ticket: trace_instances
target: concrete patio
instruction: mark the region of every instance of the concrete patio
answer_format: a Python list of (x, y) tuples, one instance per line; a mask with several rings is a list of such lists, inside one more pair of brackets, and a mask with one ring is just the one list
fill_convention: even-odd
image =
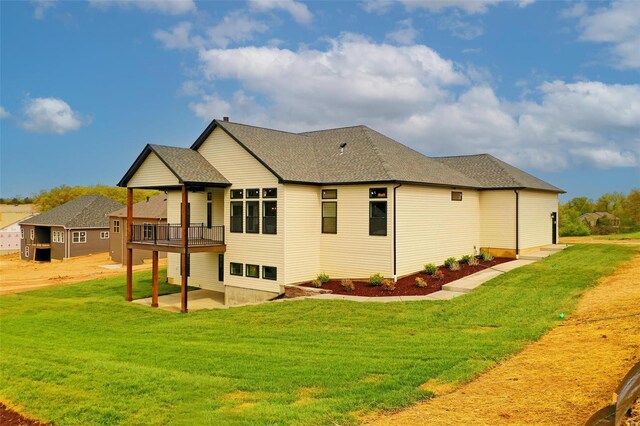
[[(227, 309), (224, 303), (224, 293), (201, 289), (188, 292), (188, 308), (190, 312), (205, 309)], [(158, 297), (158, 309), (174, 312), (180, 312), (181, 306), (181, 292), (160, 296)], [(131, 302), (151, 307), (151, 297), (147, 298), (134, 300)]]

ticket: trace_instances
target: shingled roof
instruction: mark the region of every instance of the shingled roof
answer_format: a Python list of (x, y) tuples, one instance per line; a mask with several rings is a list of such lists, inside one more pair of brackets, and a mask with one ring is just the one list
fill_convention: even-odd
[[(167, 194), (161, 194), (133, 204), (133, 218), (158, 219), (167, 219)], [(127, 217), (127, 208), (124, 207), (109, 214), (112, 217)]]
[(86, 195), (73, 200), (21, 222), (21, 224), (48, 226), (61, 226), (68, 229), (77, 228), (109, 228), (108, 215), (115, 210), (122, 207), (123, 205), (101, 195)]

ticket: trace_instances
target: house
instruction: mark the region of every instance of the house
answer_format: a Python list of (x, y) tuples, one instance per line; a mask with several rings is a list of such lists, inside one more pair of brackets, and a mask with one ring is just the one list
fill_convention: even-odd
[(108, 214), (123, 206), (108, 198), (98, 195), (85, 195), (25, 220), (20, 223), (21, 241), (21, 259), (42, 261), (61, 260), (72, 257), (103, 252), (107, 252), (109, 248), (109, 229)]
[[(284, 285), (309, 281), (322, 270), (333, 278), (366, 278), (375, 271), (394, 279), (419, 271), (426, 262), (441, 264), (444, 258), (488, 250), (498, 255), (514, 257), (556, 241), (558, 194), (565, 192), (488, 154), (437, 158), (425, 156), (366, 126), (359, 126), (299, 133), (292, 133), (224, 121), (214, 120), (189, 148), (147, 145), (117, 185), (128, 188), (128, 210), (131, 218), (133, 193), (137, 188), (167, 190), (167, 225), (158, 228), (153, 241), (143, 237), (140, 225), (133, 225), (129, 231), (128, 250), (168, 251), (168, 280), (182, 285), (182, 311), (187, 312), (187, 284), (224, 293), (225, 303), (230, 305), (271, 299), (282, 293)], [(132, 300), (132, 266), (128, 262), (127, 299)], [(152, 303), (157, 306), (156, 291)]]
[(608, 212), (593, 212), (591, 213), (586, 213), (578, 217), (578, 221), (582, 222), (591, 227), (606, 224), (613, 227), (618, 227), (620, 224), (620, 219), (616, 216)]
[[(142, 225), (142, 236), (150, 239), (158, 233), (153, 230), (157, 229), (157, 225), (167, 225), (167, 194), (161, 194), (153, 197), (147, 197), (146, 200), (140, 202), (133, 205), (133, 224), (138, 225)], [(127, 263), (126, 233), (127, 225), (127, 211), (125, 207), (109, 214), (109, 224), (110, 228), (109, 247), (110, 256), (113, 261), (123, 264)], [(133, 265), (142, 264), (145, 259), (149, 259), (151, 253), (147, 250), (134, 250), (133, 255)], [(160, 252), (160, 257), (166, 257), (166, 252)]]
[(35, 204), (19, 204), (15, 205), (11, 204), (0, 204), (0, 229), (3, 229), (13, 224), (17, 223), (30, 217), (38, 213)]
[[(20, 249), (21, 235), (19, 221), (8, 225), (0, 229), (0, 255), (8, 254), (13, 253), (19, 253)], [(20, 219), (23, 220), (24, 218)]]

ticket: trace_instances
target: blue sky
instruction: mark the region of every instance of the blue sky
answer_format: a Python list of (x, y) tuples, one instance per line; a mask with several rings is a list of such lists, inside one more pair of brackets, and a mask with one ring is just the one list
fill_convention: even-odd
[(577, 2), (466, 0), (334, 2), (262, 1), (196, 2), (189, 0), (105, 1), (74, 2), (42, 0), (0, 3), (0, 138), (0, 195), (30, 195), (56, 185), (116, 184), (146, 143), (189, 146), (212, 119), (230, 115), (232, 121), (294, 131), (365, 124), (428, 155), (455, 155), (489, 152), (568, 191), (566, 198), (585, 195), (596, 199), (602, 192), (626, 191), (640, 184), (640, 2)]

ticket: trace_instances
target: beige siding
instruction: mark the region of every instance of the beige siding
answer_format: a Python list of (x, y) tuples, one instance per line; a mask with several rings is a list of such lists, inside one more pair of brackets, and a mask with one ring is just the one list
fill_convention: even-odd
[[(280, 292), (280, 286), (285, 280), (284, 262), (285, 210), (284, 206), (286, 194), (284, 186), (278, 183), (278, 179), (243, 148), (222, 130), (218, 127), (197, 150), (232, 183), (231, 187), (224, 190), (224, 203), (223, 214), (226, 231), (225, 274), (225, 285), (274, 292)], [(278, 204), (277, 234), (273, 235), (238, 233), (229, 233), (230, 217), (230, 198), (230, 189), (269, 188), (278, 187), (278, 196), (276, 200)], [(278, 281), (235, 276), (229, 274), (229, 262), (256, 264), (262, 266), (275, 266), (278, 271)], [(262, 216), (262, 202), (259, 209)], [(215, 211), (221, 211), (218, 206)]]
[[(393, 275), (392, 260), (392, 221), (393, 203), (392, 194), (393, 190), (391, 185), (350, 185), (348, 186), (338, 186), (337, 213), (337, 234), (321, 234), (320, 241), (320, 266), (323, 271), (335, 278), (365, 278), (377, 272), (389, 277)], [(387, 207), (387, 236), (369, 236), (369, 190), (371, 186), (388, 188)], [(309, 232), (321, 232), (319, 225), (314, 229), (310, 228)]]
[(480, 191), (480, 243), (482, 247), (508, 249), (515, 249), (515, 241), (516, 237), (515, 226), (516, 202), (514, 190), (492, 190), (492, 191)]
[(477, 190), (461, 190), (463, 194), (462, 201), (451, 201), (451, 189), (409, 185), (404, 185), (397, 190), (397, 273), (400, 276), (419, 271), (425, 263), (442, 264), (445, 259), (452, 256), (458, 258), (466, 254), (472, 254), (480, 248), (480, 197)]
[(285, 257), (286, 267), (285, 284), (295, 283), (312, 279), (321, 271), (320, 260), (321, 214), (321, 189), (316, 186), (294, 185), (289, 184), (284, 187), (286, 192), (285, 205), (287, 219), (285, 225)]
[(552, 243), (552, 223), (551, 212), (558, 212), (558, 197), (556, 193), (527, 190), (522, 190), (520, 193), (519, 205), (520, 217), (519, 228), (520, 250), (550, 244)]
[(176, 177), (156, 155), (157, 154), (151, 152), (131, 178), (127, 184), (128, 187), (137, 187), (139, 188), (148, 187), (169, 186), (178, 185), (179, 183)]

